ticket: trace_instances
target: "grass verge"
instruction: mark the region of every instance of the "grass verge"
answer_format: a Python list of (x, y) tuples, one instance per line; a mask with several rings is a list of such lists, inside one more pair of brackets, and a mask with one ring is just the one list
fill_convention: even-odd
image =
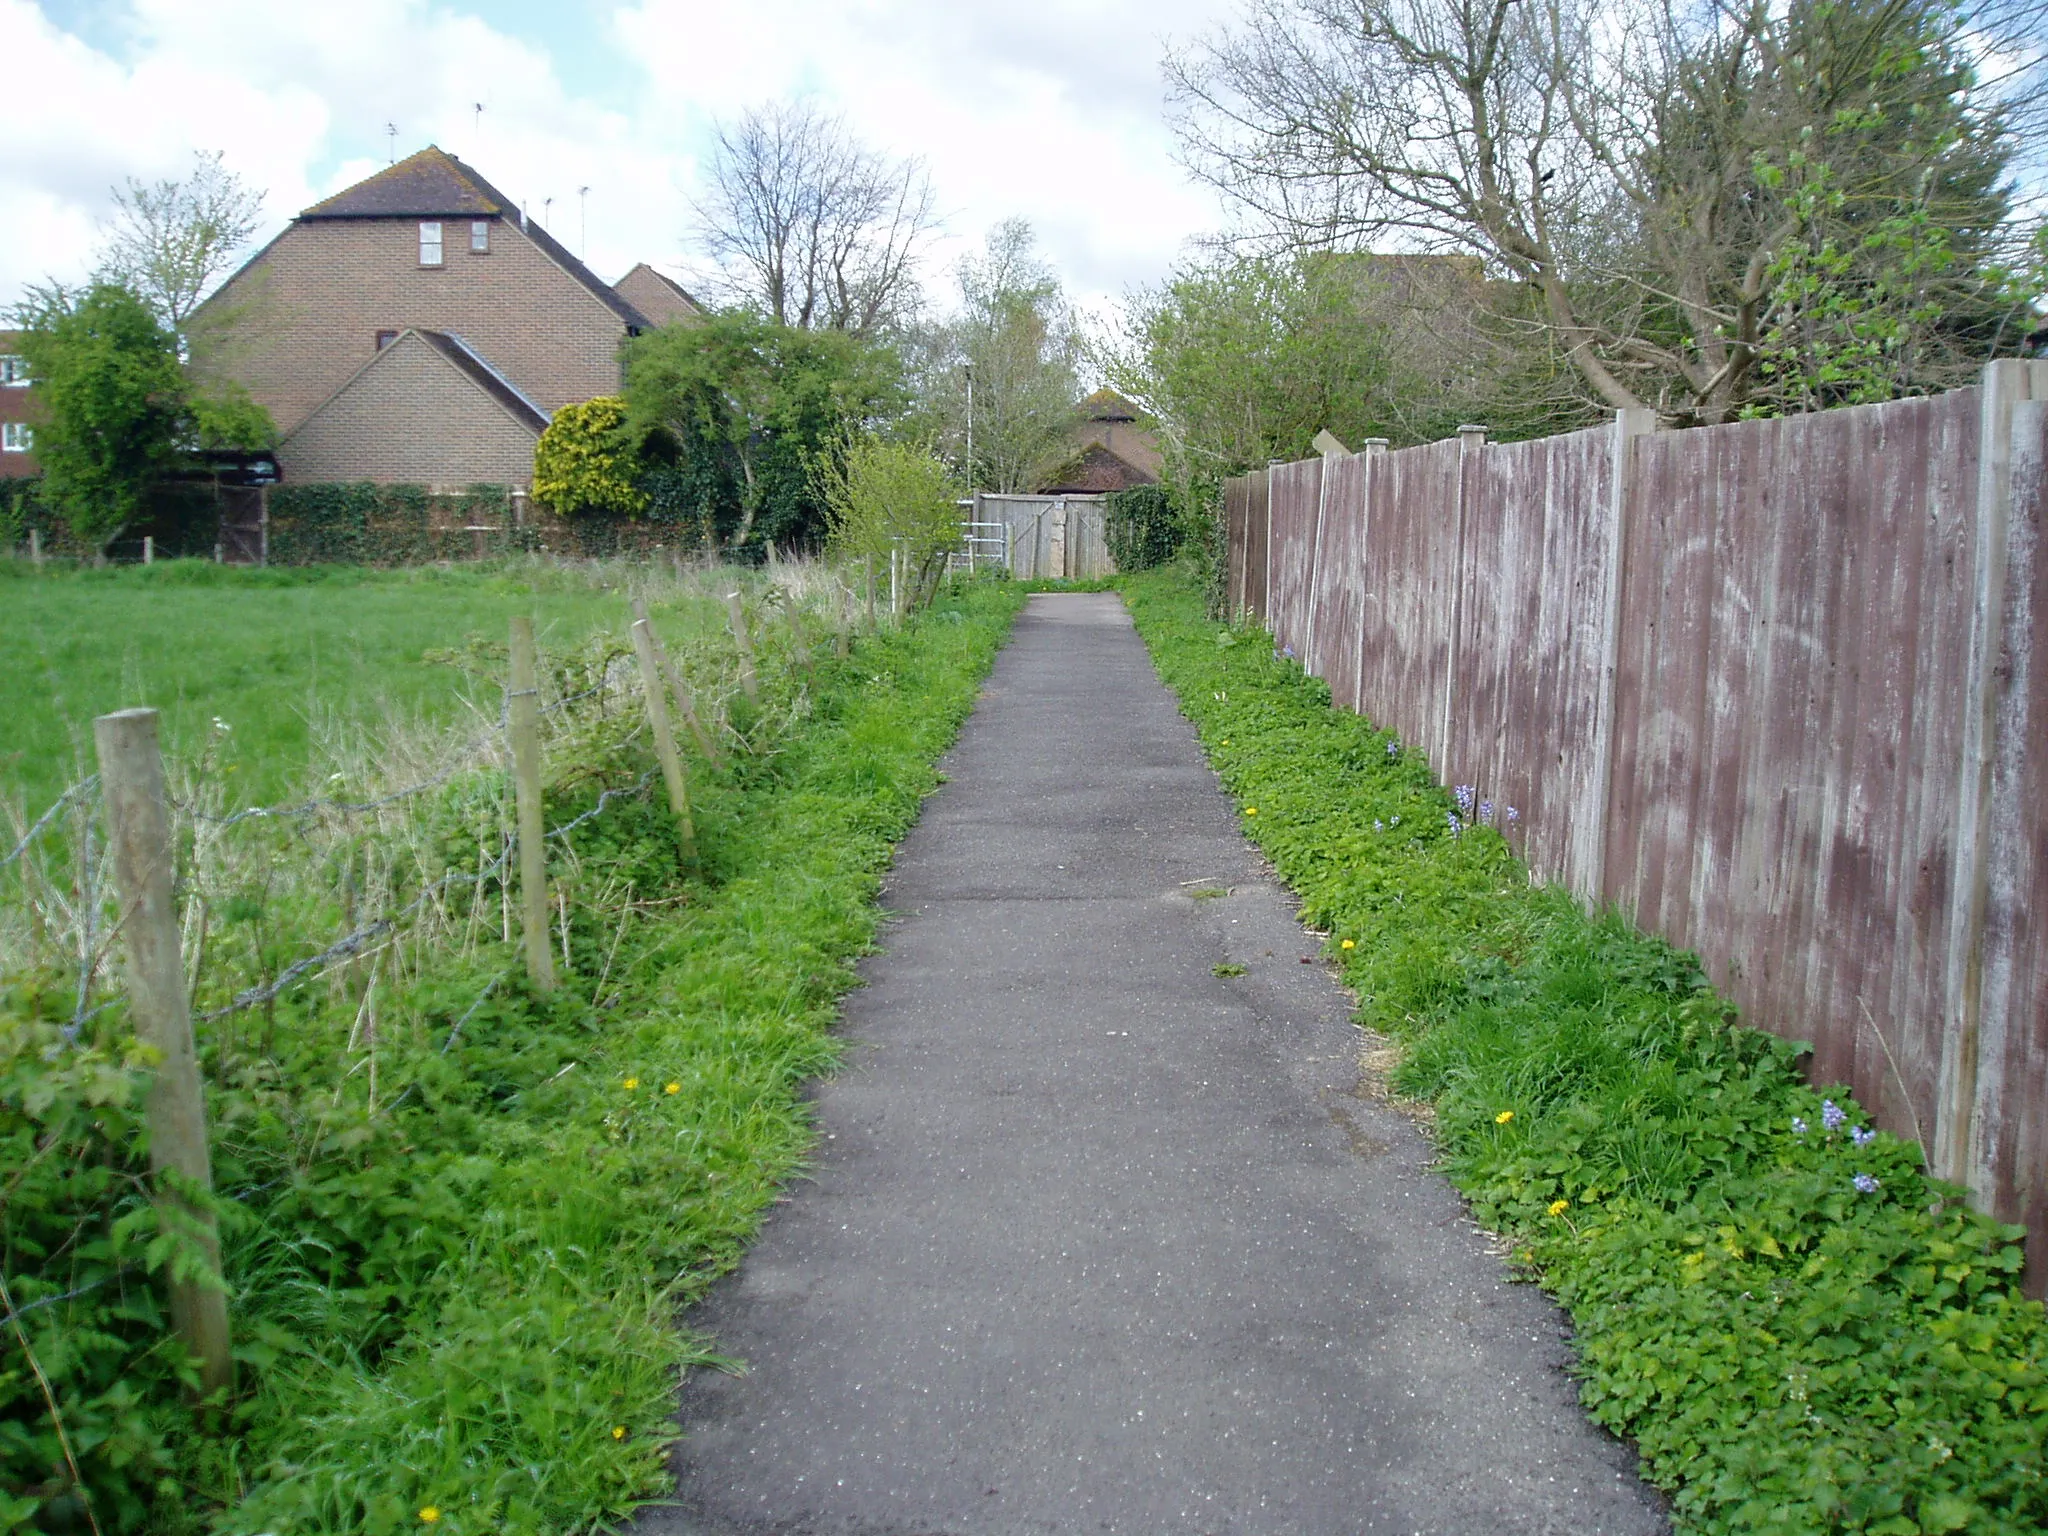
[[(764, 672), (751, 752), (696, 783), (702, 868), (684, 869), (635, 710), (595, 701), (550, 764), (549, 825), (597, 812), (555, 847), (551, 873), (562, 893), (563, 986), (547, 1000), (525, 990), (494, 878), (420, 944), (280, 996), (273, 1013), (232, 1015), (202, 1037), (241, 1391), (203, 1420), (182, 1399), (191, 1372), (167, 1334), (151, 1273), (180, 1260), (176, 1236), (157, 1227), (135, 1113), (148, 1074), (114, 1007), (80, 1026), (68, 985), (21, 973), (0, 986), (0, 1167), (12, 1167), (0, 1229), (17, 1349), (0, 1343), (0, 1530), (137, 1532), (564, 1533), (597, 1529), (664, 1493), (678, 1369), (712, 1359), (711, 1343), (679, 1332), (677, 1314), (735, 1260), (812, 1139), (802, 1085), (832, 1063), (838, 1000), (876, 929), (875, 890), (1022, 599), (1001, 584), (974, 584), (841, 659), (812, 653)], [(400, 895), (444, 868), (474, 868), (504, 816), (502, 778), (480, 768), (450, 780), (411, 826), (414, 871), (390, 876)], [(353, 890), (369, 851), (340, 842), (304, 883)], [(277, 860), (292, 858), (298, 831), (281, 828)]]
[(2048, 1527), (2048, 1321), (2018, 1290), (2020, 1232), (1969, 1212), (1958, 1191), (1923, 1174), (1920, 1148), (1874, 1131), (1843, 1088), (1811, 1088), (1799, 1072), (1800, 1047), (1739, 1026), (1691, 956), (1635, 931), (1616, 914), (1587, 916), (1566, 892), (1532, 888), (1508, 838), (1436, 785), (1423, 755), (1330, 703), (1327, 687), (1272, 653), (1269, 636), (1205, 620), (1200, 594), (1185, 576), (1160, 572), (1123, 583), (1139, 629), (1261, 847), (1296, 892), (1360, 1000), (1360, 1023), (1398, 1042), (1397, 1090), (1432, 1103), (1442, 1165), (1482, 1221), (1512, 1239), (1515, 1263), (1565, 1304), (1574, 1321), (1582, 1401), (1598, 1421), (1637, 1443), (1645, 1477), (1671, 1492), (1681, 1530), (1722, 1533), (2027, 1533)]

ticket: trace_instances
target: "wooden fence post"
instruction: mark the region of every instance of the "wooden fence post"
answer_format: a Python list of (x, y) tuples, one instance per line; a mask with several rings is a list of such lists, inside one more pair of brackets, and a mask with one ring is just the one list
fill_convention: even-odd
[(742, 595), (737, 589), (725, 594), (730, 626), (738, 651), (741, 688), (750, 702), (758, 703), (759, 697), (753, 642), (745, 616)]
[(155, 558), (154, 539), (152, 535), (145, 535), (143, 539), (143, 564), (152, 566)]
[(666, 782), (672, 810), (677, 820), (686, 858), (693, 866), (699, 861), (684, 769), (676, 746), (668, 711), (665, 686), (657, 659), (654, 639), (648, 619), (636, 618), (631, 629), (642, 678), (648, 716), (660, 765)]
[(704, 757), (715, 766), (720, 765), (723, 759), (715, 739), (702, 722), (694, 706), (693, 696), (659, 639), (653, 632), (645, 600), (637, 597), (631, 600), (631, 607), (635, 620), (648, 622), (654, 656), (679, 712)]
[(549, 937), (549, 902), (547, 888), (536, 655), (531, 617), (520, 615), (510, 619), (510, 665), (509, 716), (517, 815), (517, 836), (523, 940), (529, 977), (536, 990), (544, 994), (554, 990), (555, 973)]
[(1988, 907), (1994, 776), (2004, 639), (2008, 549), (2012, 517), (2011, 474), (2012, 425), (2016, 406), (2029, 395), (2029, 364), (2013, 359), (1985, 364), (1980, 395), (1980, 427), (1975, 516), (1975, 564), (1967, 657), (1947, 955), (1945, 1012), (1931, 1171), (1983, 1198), (1992, 1192), (1978, 1153), (1977, 1114), (1985, 924)]
[[(95, 735), (122, 917), (130, 1014), (138, 1036), (163, 1056), (146, 1099), (151, 1167), (159, 1176), (170, 1170), (201, 1191), (211, 1192), (210, 1155), (203, 1096), (182, 961), (179, 924), (173, 888), (174, 851), (165, 799), (156, 710), (129, 709), (96, 718)], [(209, 1394), (230, 1384), (233, 1372), (225, 1291), (215, 1284), (173, 1278), (168, 1288), (174, 1326), (199, 1364), (202, 1390)], [(219, 1274), (220, 1252), (217, 1225), (212, 1213), (168, 1191), (161, 1204), (177, 1224), (192, 1230), (212, 1272)]]
[(37, 574), (40, 575), (44, 564), (44, 555), (40, 530), (31, 528), (29, 532), (30, 557)]
[(1452, 725), (1460, 662), (1460, 636), (1464, 613), (1462, 569), (1466, 514), (1466, 480), (1475, 459), (1486, 444), (1486, 427), (1468, 424), (1458, 427), (1460, 454), (1453, 520), (1452, 556), (1450, 566), (1451, 610), (1447, 638), (1446, 674), (1441, 704), (1440, 727), (1433, 757), (1436, 770), (1448, 782), (1456, 771), (1452, 759)]

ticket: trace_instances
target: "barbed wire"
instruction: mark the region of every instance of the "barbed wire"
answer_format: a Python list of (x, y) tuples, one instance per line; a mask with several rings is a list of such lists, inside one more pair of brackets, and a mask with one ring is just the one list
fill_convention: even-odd
[(68, 787), (23, 835), (13, 849), (0, 859), (0, 868), (4, 868), (22, 855), (35, 839), (73, 799), (98, 789), (100, 775), (94, 774), (83, 780)]

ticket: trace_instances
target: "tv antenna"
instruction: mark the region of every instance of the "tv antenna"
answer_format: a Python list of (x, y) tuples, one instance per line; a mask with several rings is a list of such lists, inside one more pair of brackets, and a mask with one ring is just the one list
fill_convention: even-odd
[(587, 259), (587, 195), (590, 190), (588, 185), (578, 187), (579, 209), (579, 258)]
[(543, 199), (543, 225), (551, 234), (551, 209), (554, 199), (550, 196)]
[(481, 102), (474, 102), (473, 107), (473, 126), (472, 155), (480, 154), (481, 116), (486, 106)]
[(395, 164), (395, 145), (397, 130), (395, 123), (387, 121), (386, 129), (388, 142), (388, 163)]

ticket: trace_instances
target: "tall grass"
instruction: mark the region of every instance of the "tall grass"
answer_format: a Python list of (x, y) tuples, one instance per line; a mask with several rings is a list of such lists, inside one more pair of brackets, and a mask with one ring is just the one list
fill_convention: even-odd
[[(525, 987), (505, 877), (510, 817), (498, 715), (502, 645), (479, 635), (448, 659), (472, 676), (438, 725), (411, 715), (307, 723), (313, 767), (283, 804), (249, 816), (220, 730), (174, 760), (187, 964), (198, 1013), (241, 1384), (210, 1418), (185, 1403), (190, 1370), (164, 1328), (154, 1276), (191, 1255), (156, 1219), (136, 1111), (149, 1064), (127, 1036), (89, 795), (77, 798), (0, 876), (0, 1166), (19, 1166), (0, 1207), (0, 1255), (16, 1336), (0, 1366), (0, 1530), (255, 1531), (562, 1531), (588, 1529), (659, 1493), (676, 1372), (710, 1348), (677, 1332), (675, 1311), (733, 1259), (810, 1135), (799, 1087), (831, 1061), (830, 1019), (873, 924), (872, 891), (1015, 608), (1001, 587), (969, 588), (901, 630), (864, 638), (841, 660), (832, 636), (851, 606), (843, 583), (797, 566), (746, 583), (761, 659), (761, 700), (741, 695), (722, 599), (732, 572), (602, 571), (605, 629), (547, 654), (543, 680), (550, 865), (564, 986), (545, 999)], [(642, 596), (724, 746), (724, 767), (693, 759), (702, 867), (686, 870), (653, 766), (624, 632), (626, 597)]]

